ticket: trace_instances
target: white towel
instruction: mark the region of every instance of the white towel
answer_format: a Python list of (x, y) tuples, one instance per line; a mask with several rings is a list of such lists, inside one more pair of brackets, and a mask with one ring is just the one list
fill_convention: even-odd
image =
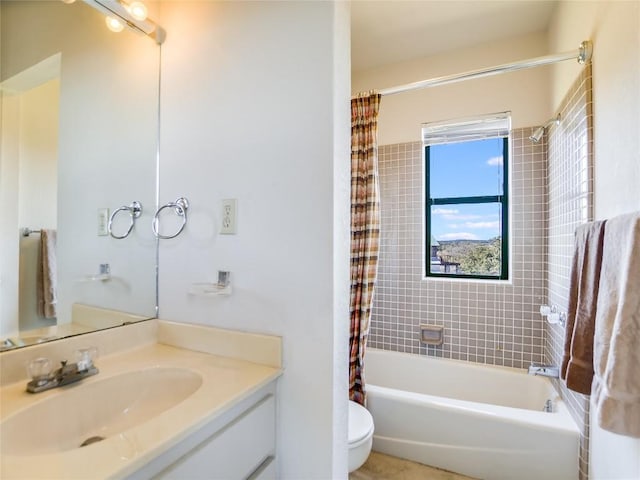
[(640, 437), (640, 212), (614, 217), (606, 222), (605, 230), (602, 265), (599, 287), (595, 327), (594, 356), (594, 377), (592, 392), (596, 408), (595, 415), (601, 428), (619, 434), (634, 437)]

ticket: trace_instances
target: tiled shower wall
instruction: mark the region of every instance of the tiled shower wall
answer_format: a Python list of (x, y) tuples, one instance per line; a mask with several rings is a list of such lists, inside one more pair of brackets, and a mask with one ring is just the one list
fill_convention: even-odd
[[(548, 135), (548, 298), (550, 305), (555, 305), (562, 311), (567, 311), (571, 259), (574, 246), (574, 231), (577, 226), (593, 219), (593, 153), (591, 67), (587, 66), (571, 87), (561, 106), (561, 124), (551, 128)], [(556, 388), (560, 391), (581, 431), (580, 479), (588, 479), (589, 397), (567, 390), (563, 382), (556, 381)], [(562, 361), (565, 329), (556, 325), (548, 325), (545, 348), (545, 360), (549, 363), (560, 365)]]
[[(492, 364), (525, 368), (532, 362), (543, 362), (545, 325), (539, 313), (539, 306), (544, 303), (546, 295), (546, 187), (547, 169), (545, 149), (543, 143), (535, 144), (528, 139), (532, 128), (512, 131), (511, 202), (511, 283), (501, 282), (423, 279), (424, 254), (423, 237), (423, 154), (420, 142), (379, 146), (379, 166), (381, 197), (381, 239), (377, 286), (375, 293), (368, 345), (377, 348)], [(444, 326), (445, 344), (437, 347), (421, 345), (419, 338), (419, 324)]]

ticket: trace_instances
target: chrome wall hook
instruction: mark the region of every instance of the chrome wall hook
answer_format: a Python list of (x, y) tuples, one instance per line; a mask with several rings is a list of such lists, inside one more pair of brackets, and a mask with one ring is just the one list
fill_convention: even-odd
[[(115, 210), (111, 215), (107, 226), (107, 230), (111, 237), (118, 239), (123, 239), (127, 237), (131, 232), (135, 224), (135, 220), (140, 217), (143, 209), (141, 203), (137, 201), (133, 201), (129, 206), (122, 206)], [(130, 224), (126, 232), (122, 235), (118, 235), (114, 233), (112, 228), (114, 219), (119, 212), (124, 212), (124, 211), (128, 212), (130, 216)]]

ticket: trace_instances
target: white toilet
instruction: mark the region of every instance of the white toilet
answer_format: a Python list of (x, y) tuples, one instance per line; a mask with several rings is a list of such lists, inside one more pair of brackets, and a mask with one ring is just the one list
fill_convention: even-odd
[(355, 471), (363, 465), (371, 452), (374, 429), (373, 418), (368, 410), (359, 404), (353, 401), (349, 401), (348, 424), (348, 468), (349, 472)]

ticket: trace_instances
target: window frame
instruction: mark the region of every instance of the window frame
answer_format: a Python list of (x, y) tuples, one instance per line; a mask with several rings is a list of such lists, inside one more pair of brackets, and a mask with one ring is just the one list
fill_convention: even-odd
[[(509, 189), (510, 135), (502, 135), (488, 136), (482, 139), (497, 138), (503, 138), (503, 183), (502, 195), (432, 198), (430, 192), (430, 148), (434, 146), (459, 142), (453, 141), (423, 145), (424, 151), (425, 181), (425, 195), (424, 199), (425, 211), (425, 240), (424, 244), (425, 262), (425, 277), (430, 279), (437, 278), (477, 280), (509, 281), (509, 275)], [(435, 273), (431, 272), (431, 207), (435, 205), (488, 204), (497, 203), (501, 205), (501, 275), (481, 275), (467, 274)]]

